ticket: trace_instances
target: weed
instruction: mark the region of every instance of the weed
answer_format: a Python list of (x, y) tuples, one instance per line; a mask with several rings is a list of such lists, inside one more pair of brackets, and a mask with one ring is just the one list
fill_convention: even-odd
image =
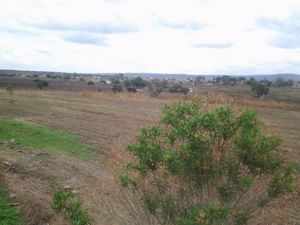
[(151, 194), (147, 194), (145, 198), (144, 199), (144, 204), (149, 211), (153, 214), (155, 214), (157, 209), (158, 209), (159, 204), (159, 200), (155, 195)]
[(235, 221), (237, 225), (246, 225), (248, 222), (250, 218), (250, 214), (247, 212), (241, 212), (235, 215)]
[(257, 202), (259, 207), (261, 208), (265, 207), (267, 203), (268, 203), (270, 199), (267, 197), (260, 197)]
[(73, 225), (87, 225), (91, 224), (91, 220), (88, 214), (85, 210), (82, 209), (82, 205), (75, 194), (71, 192), (68, 192), (60, 189), (56, 189), (53, 195), (53, 201), (52, 208), (57, 212), (63, 212), (71, 221)]
[(128, 173), (123, 173), (119, 175), (119, 180), (120, 184), (124, 187), (135, 187), (136, 185), (135, 181), (132, 179)]

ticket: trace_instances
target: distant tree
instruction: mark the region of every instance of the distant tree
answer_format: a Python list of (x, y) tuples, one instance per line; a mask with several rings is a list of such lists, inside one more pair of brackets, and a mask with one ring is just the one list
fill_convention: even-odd
[(35, 79), (34, 78), (33, 83), (37, 84), (38, 83), (42, 81), (39, 79)]
[(173, 86), (169, 88), (169, 92), (174, 93), (180, 93), (187, 94), (189, 92), (189, 88), (183, 86), (179, 84), (177, 84), (173, 85)]
[(162, 81), (158, 79), (153, 79), (155, 80), (150, 80), (152, 81), (148, 83), (148, 86), (149, 92), (152, 97), (156, 97), (157, 96), (162, 92), (168, 88), (168, 81), (166, 80), (162, 80)]
[(287, 82), (285, 82), (285, 80), (281, 77), (279, 77), (275, 80), (274, 85), (274, 86), (281, 87), (287, 86)]
[(231, 85), (231, 77), (229, 76), (222, 76), (221, 79), (222, 84), (226, 86)]
[(237, 81), (241, 82), (242, 81), (246, 81), (246, 78), (242, 76), (239, 76), (237, 79)]
[(269, 88), (265, 85), (261, 83), (257, 83), (253, 85), (252, 88), (252, 92), (253, 90), (256, 94), (256, 95), (258, 98), (264, 95), (267, 95), (269, 92)]
[(197, 76), (196, 79), (196, 83), (200, 84), (204, 82), (205, 78), (204, 76)]
[(90, 86), (94, 85), (94, 82), (93, 81), (90, 81), (86, 84)]
[(287, 85), (290, 87), (292, 87), (294, 84), (294, 80), (290, 79), (287, 81)]
[(139, 77), (132, 79), (131, 82), (132, 85), (139, 89), (142, 88), (146, 87), (147, 83), (143, 78)]
[(264, 79), (264, 80), (259, 81), (259, 83), (264, 85), (268, 87), (270, 87), (272, 84), (272, 82), (268, 80)]
[(116, 75), (116, 78), (120, 80), (123, 80), (125, 76), (123, 75), (125, 74), (119, 73), (120, 74)]
[(127, 87), (127, 91), (130, 92), (136, 93), (135, 92), (137, 91), (135, 87)]
[(255, 78), (252, 77), (251, 76), (247, 82), (247, 86), (248, 85), (252, 86), (256, 84), (256, 82)]
[(219, 77), (214, 78), (215, 83), (218, 85), (221, 83), (221, 77), (217, 76)]
[(237, 78), (235, 77), (231, 77), (230, 80), (230, 85), (235, 85), (237, 82)]
[(10, 84), (9, 84), (6, 89), (9, 94), (12, 95), (14, 94), (15, 90), (15, 86)]
[(122, 85), (120, 84), (116, 84), (116, 83), (112, 85), (112, 91), (115, 93), (124, 91), (123, 90)]
[(142, 78), (140, 77), (136, 77), (138, 78), (130, 79), (132, 80), (127, 79), (123, 81), (123, 84), (126, 88), (130, 87), (132, 88), (139, 89), (143, 88), (147, 86), (147, 82)]
[(115, 76), (112, 80), (112, 84), (121, 84), (120, 80), (116, 77)]
[(123, 81), (123, 85), (127, 88), (131, 86), (131, 84), (130, 80), (127, 79)]
[(36, 83), (36, 87), (40, 89), (41, 90), (46, 88), (50, 85), (49, 84), (47, 81), (43, 81), (40, 80), (35, 82)]

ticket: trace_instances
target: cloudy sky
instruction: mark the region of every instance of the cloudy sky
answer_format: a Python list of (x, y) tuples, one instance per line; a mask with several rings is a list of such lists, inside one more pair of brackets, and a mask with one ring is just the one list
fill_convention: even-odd
[(261, 74), (286, 72), (295, 73), (300, 73), (300, 0), (83, 0), (0, 0), (0, 68), (7, 69), (42, 70), (77, 72), (146, 72), (169, 73), (211, 74)]

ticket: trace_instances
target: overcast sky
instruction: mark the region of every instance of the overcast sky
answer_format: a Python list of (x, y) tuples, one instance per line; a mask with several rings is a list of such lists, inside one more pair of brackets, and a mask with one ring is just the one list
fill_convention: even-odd
[(44, 70), (74, 72), (145, 72), (168, 73), (212, 74), (262, 74), (287, 72), (294, 73), (300, 73), (300, 0), (83, 0), (0, 0), (0, 68), (7, 69)]

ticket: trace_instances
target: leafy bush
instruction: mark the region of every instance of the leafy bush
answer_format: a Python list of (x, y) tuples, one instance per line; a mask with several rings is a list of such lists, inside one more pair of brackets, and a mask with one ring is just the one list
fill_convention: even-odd
[(260, 83), (256, 83), (252, 85), (252, 92), (253, 90), (256, 94), (256, 95), (258, 98), (264, 95), (267, 95), (269, 92), (269, 87), (268, 89), (267, 85)]
[(33, 82), (37, 85), (35, 86), (41, 90), (48, 87), (49, 85), (50, 84), (46, 81), (44, 81), (37, 79), (36, 78)]
[(113, 84), (112, 87), (112, 91), (115, 93), (124, 91), (123, 90), (122, 85), (118, 84)]
[[(248, 109), (237, 115), (230, 106), (224, 106), (210, 112), (201, 112), (199, 103), (195, 102), (190, 103), (183, 102), (165, 107), (161, 122), (156, 126), (143, 128), (138, 136), (137, 143), (128, 146), (128, 150), (136, 159), (125, 167), (126, 172), (120, 178), (121, 184), (135, 184), (122, 186), (134, 188), (139, 193), (146, 207), (162, 224), (178, 224), (182, 225), (201, 224), (247, 224), (253, 211), (253, 205), (259, 207), (266, 204), (280, 194), (292, 190), (293, 186), (293, 170), (289, 163), (280, 153), (280, 141), (277, 137), (264, 135), (261, 125), (254, 110)], [(245, 201), (243, 197), (249, 195), (254, 197)]]
[(82, 205), (80, 201), (77, 199), (75, 194), (71, 192), (68, 192), (60, 189), (56, 189), (53, 195), (53, 201), (52, 208), (57, 212), (62, 212), (71, 220), (72, 224), (77, 225), (89, 225), (91, 224), (91, 220), (87, 212), (82, 209)]
[(7, 91), (10, 95), (14, 94), (15, 90), (15, 86), (13, 85), (8, 85), (6, 89)]
[(175, 85), (169, 88), (169, 92), (174, 93), (180, 93), (187, 94), (189, 92), (189, 88), (183, 86), (179, 84), (175, 84)]
[(94, 82), (92, 81), (88, 81), (87, 85), (92, 86), (94, 85)]
[(147, 86), (147, 82), (141, 77), (138, 77), (134, 78), (130, 80), (128, 80), (128, 79), (123, 82), (124, 86), (128, 88), (128, 87), (140, 89), (145, 87)]

